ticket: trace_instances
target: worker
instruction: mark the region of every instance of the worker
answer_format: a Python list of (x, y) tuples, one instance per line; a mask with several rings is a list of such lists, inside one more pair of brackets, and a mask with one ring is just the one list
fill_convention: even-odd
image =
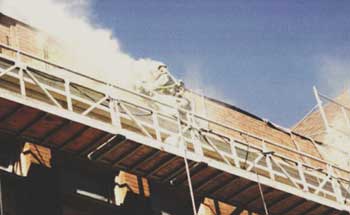
[[(136, 84), (135, 88), (139, 92), (152, 97), (157, 100), (165, 103), (173, 107), (177, 107), (188, 110), (190, 109), (190, 102), (185, 96), (185, 89), (183, 81), (178, 81), (172, 76), (168, 70), (166, 65), (159, 65), (157, 69), (150, 74), (150, 79), (142, 81)], [(177, 110), (166, 106), (157, 104), (154, 108), (168, 113), (171, 115), (177, 115)], [(181, 110), (179, 115), (185, 115)]]
[(168, 94), (175, 95), (175, 87), (177, 84), (176, 80), (172, 77), (167, 68), (168, 67), (164, 65), (160, 65), (156, 71), (153, 74), (152, 89), (150, 90), (155, 91), (156, 91), (159, 93), (164, 94)]
[(183, 94), (184, 90), (184, 84), (182, 81), (178, 81), (172, 76), (168, 70), (166, 65), (159, 65), (157, 69), (153, 73), (152, 71), (150, 80), (144, 81), (141, 82), (136, 84), (136, 89), (140, 92), (150, 96), (154, 96), (154, 93), (166, 95), (177, 96)]

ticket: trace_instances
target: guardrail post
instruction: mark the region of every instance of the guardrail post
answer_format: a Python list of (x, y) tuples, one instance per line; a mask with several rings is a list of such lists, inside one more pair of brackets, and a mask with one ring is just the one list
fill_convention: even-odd
[(235, 166), (238, 168), (240, 168), (240, 164), (236, 148), (236, 142), (234, 140), (230, 140), (230, 145), (232, 157), (234, 161)]
[(344, 198), (343, 198), (339, 183), (338, 184), (337, 178), (333, 177), (332, 180), (332, 186), (336, 196), (337, 201), (340, 203), (344, 203)]
[(19, 80), (20, 88), (21, 95), (25, 97), (26, 95), (25, 85), (24, 76), (23, 68), (19, 68), (19, 73), (18, 71), (19, 76)]
[(194, 146), (195, 153), (199, 156), (199, 157), (202, 162), (204, 155), (202, 146), (202, 142), (200, 140), (200, 136), (198, 132), (198, 130), (196, 126), (195, 117), (194, 118), (193, 114), (187, 113), (187, 121), (188, 121), (190, 125), (189, 125), (191, 130), (190, 130), (192, 142)]
[(16, 51), (16, 64), (18, 64), (21, 60), (21, 55), (20, 51)]
[(335, 174), (334, 171), (333, 167), (330, 165), (328, 166), (329, 170), (329, 174), (331, 175), (331, 180), (332, 188), (336, 198), (339, 203), (344, 203), (344, 199), (342, 195), (342, 193), (339, 182), (338, 183), (338, 179)]
[(156, 111), (152, 111), (152, 118), (155, 131), (156, 135), (156, 139), (161, 142), (162, 142), (160, 129), (159, 125), (158, 114)]
[(179, 109), (177, 109), (177, 116), (178, 132), (179, 137), (180, 149), (183, 151), (187, 151), (187, 144), (185, 144), (185, 141), (183, 135), (183, 131), (181, 122), (181, 118), (179, 117), (181, 117)]
[(200, 141), (200, 137), (195, 130), (192, 129), (191, 131), (192, 141), (194, 145), (195, 152), (199, 157), (201, 161), (203, 161), (204, 153), (203, 154), (202, 142)]
[(298, 172), (303, 186), (303, 190), (304, 192), (308, 192), (309, 191), (309, 187), (308, 187), (304, 172), (303, 164), (302, 164), (299, 160), (297, 164), (298, 170)]
[(269, 174), (271, 179), (274, 180), (275, 180), (275, 176), (273, 172), (274, 172), (273, 167), (272, 169), (271, 154), (265, 154), (268, 153), (267, 147), (265, 142), (266, 141), (262, 140), (263, 152), (265, 156), (267, 167), (269, 170)]
[(121, 123), (119, 107), (119, 102), (118, 100), (113, 98), (110, 95), (109, 98), (109, 105), (111, 121), (112, 125), (116, 126), (118, 129), (121, 128)]
[(67, 107), (69, 111), (73, 111), (72, 99), (71, 95), (70, 86), (70, 81), (66, 79), (65, 78), (64, 83), (66, 97)]

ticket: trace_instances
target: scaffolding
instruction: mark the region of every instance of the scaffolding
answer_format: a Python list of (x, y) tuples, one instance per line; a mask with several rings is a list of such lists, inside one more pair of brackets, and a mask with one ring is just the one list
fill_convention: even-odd
[[(4, 44), (0, 44), (1, 49), (9, 54), (0, 54), (0, 97), (7, 100), (73, 121), (98, 129), (113, 135), (122, 135), (127, 139), (170, 154), (187, 159), (198, 164), (204, 164), (213, 168), (223, 174), (228, 174), (270, 187), (284, 192), (289, 196), (296, 196), (301, 198), (329, 208), (336, 211), (350, 211), (350, 204), (346, 201), (349, 195), (350, 171), (344, 169), (309, 154), (270, 140), (222, 123), (211, 120), (192, 111), (168, 105), (145, 95), (95, 79)], [(229, 131), (241, 133), (245, 141), (229, 135)], [(298, 157), (310, 160), (320, 165), (315, 166), (299, 161)], [(230, 183), (224, 183), (218, 188), (208, 193), (208, 197), (213, 193), (230, 185)], [(276, 152), (276, 148), (287, 151), (292, 156), (286, 156)], [(215, 129), (209, 129), (199, 126), (208, 123), (215, 125)], [(43, 144), (47, 138), (43, 140), (30, 140), (36, 143)], [(69, 141), (56, 149), (62, 151)], [(89, 153), (96, 149), (89, 148), (84, 154)], [(182, 141), (168, 141), (170, 137)], [(230, 200), (232, 196), (224, 196), (224, 200)], [(278, 202), (267, 202), (270, 207)], [(324, 117), (327, 128), (331, 126)], [(344, 107), (345, 113), (349, 110)], [(251, 144), (258, 141), (260, 144)], [(122, 167), (128, 170), (133, 168)], [(75, 154), (81, 155), (82, 151)], [(315, 89), (316, 95), (320, 95)], [(111, 163), (114, 167), (117, 163)]]

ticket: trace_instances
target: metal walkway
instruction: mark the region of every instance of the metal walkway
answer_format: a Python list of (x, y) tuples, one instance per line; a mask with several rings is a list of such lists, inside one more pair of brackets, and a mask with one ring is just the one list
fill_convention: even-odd
[[(170, 106), (143, 95), (86, 76), (2, 44), (1, 48), (4, 52), (0, 56), (0, 131), (17, 135), (31, 142), (47, 146), (55, 150), (63, 150), (78, 156), (84, 157), (163, 182), (170, 182), (175, 186), (187, 186), (183, 157), (187, 153), (195, 195), (209, 197), (263, 214), (263, 207), (258, 190), (257, 181), (261, 182), (270, 214), (344, 214), (350, 212), (350, 208), (347, 199), (349, 195), (349, 171), (331, 165), (322, 160), (283, 145), (213, 121), (190, 111)], [(262, 147), (231, 137), (229, 132), (239, 132), (250, 138), (260, 142)], [(298, 161), (292, 157), (302, 157), (319, 162), (327, 167), (325, 171)], [(271, 150), (269, 146), (289, 151), (293, 156), (285, 157)], [(210, 122), (216, 129), (209, 130), (198, 126)]]

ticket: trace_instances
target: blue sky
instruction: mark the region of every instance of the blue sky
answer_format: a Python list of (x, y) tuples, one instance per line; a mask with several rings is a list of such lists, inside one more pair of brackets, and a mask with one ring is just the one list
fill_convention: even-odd
[(207, 93), (267, 119), (285, 126), (291, 126), (315, 105), (315, 100), (312, 93), (312, 86), (316, 85), (328, 94), (334, 95), (349, 81), (350, 76), (347, 70), (350, 60), (350, 1), (233, 1), (195, 0), (191, 1), (119, 0), (95, 0), (92, 5), (93, 21), (98, 24), (112, 29), (114, 35), (119, 39), (123, 50), (135, 57), (147, 57), (165, 62), (176, 76), (193, 85), (198, 86)]

